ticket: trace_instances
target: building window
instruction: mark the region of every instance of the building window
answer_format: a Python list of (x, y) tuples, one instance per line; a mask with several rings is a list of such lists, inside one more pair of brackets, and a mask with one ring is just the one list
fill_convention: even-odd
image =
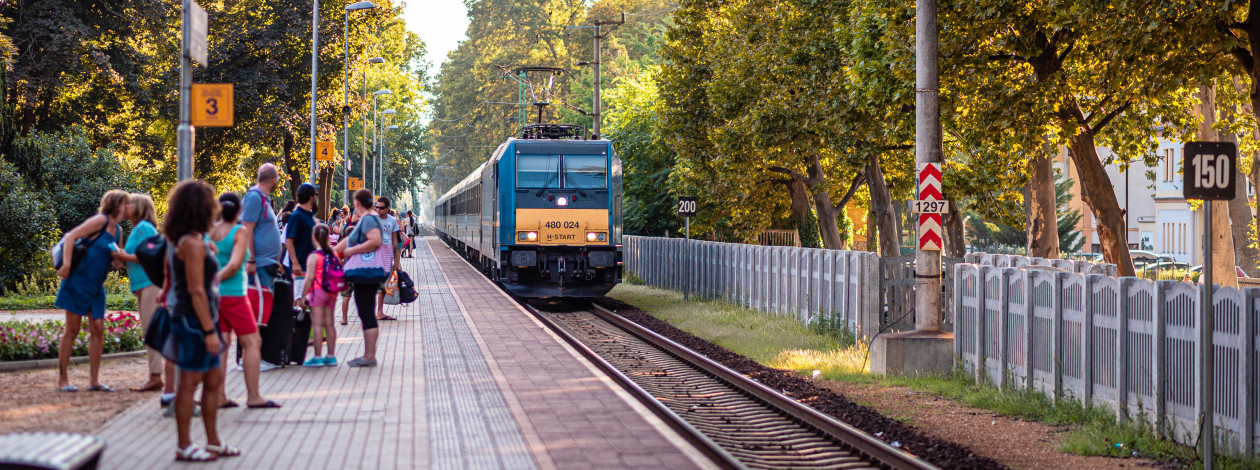
[(1163, 151), (1163, 165), (1164, 169), (1163, 176), (1163, 181), (1168, 182), (1174, 181), (1176, 173), (1175, 149), (1171, 148), (1165, 148)]

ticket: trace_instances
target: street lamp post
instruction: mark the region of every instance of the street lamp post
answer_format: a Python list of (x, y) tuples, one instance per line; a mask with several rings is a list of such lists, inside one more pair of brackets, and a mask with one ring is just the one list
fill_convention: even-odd
[[(361, 139), (361, 175), (366, 189), (366, 184), (369, 178), (369, 171), (366, 163), (367, 149), (367, 134), (369, 114), (365, 113), (363, 119)], [(368, 84), (366, 70), (363, 76), (363, 96), (368, 95)], [(379, 57), (375, 57), (366, 61), (370, 64), (382, 64), (386, 62), (384, 58)]]
[[(382, 187), (382, 194), (384, 194), (387, 189), (387, 178), (385, 175), (385, 170), (388, 168), (382, 163), (387, 159), (383, 158), (386, 152), (384, 152), (385, 146), (385, 138), (382, 138), (382, 157), (381, 161)], [(395, 125), (391, 125), (386, 128), (386, 130), (395, 130), (399, 129), (399, 126)]]
[[(379, 115), (377, 112), (378, 102), (377, 98), (381, 95), (392, 95), (392, 91), (388, 89), (382, 89), (373, 92), (373, 148), (374, 152), (378, 152), (379, 144)], [(376, 181), (374, 176), (373, 187), (375, 188), (379, 188), (378, 182)], [(379, 152), (376, 157), (379, 158)]]
[[(384, 146), (385, 132), (381, 131), (380, 140), (376, 149), (376, 155), (375, 168), (377, 181), (380, 181), (383, 175)], [(383, 125), (385, 118), (393, 116), (396, 112), (393, 108), (381, 111), (381, 125)], [(384, 190), (384, 184), (377, 184), (377, 190), (383, 194)]]
[[(349, 128), (348, 121), (351, 110), (348, 99), (349, 75), (350, 68), (348, 50), (349, 43), (348, 16), (350, 11), (369, 9), (375, 8), (377, 6), (369, 1), (362, 1), (345, 6), (345, 13), (344, 33), (345, 39), (345, 70), (343, 116), (343, 130), (344, 134), (343, 147), (343, 156), (345, 159), (345, 167), (343, 173), (343, 203), (348, 204), (350, 199), (348, 188), (348, 174), (350, 170), (349, 149)], [(375, 58), (371, 60), (379, 59), (383, 63), (385, 59)]]

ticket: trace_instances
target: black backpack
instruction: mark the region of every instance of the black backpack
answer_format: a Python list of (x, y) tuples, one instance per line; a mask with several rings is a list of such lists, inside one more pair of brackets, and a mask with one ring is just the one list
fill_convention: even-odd
[(414, 283), (410, 277), (405, 271), (399, 270), (397, 273), (397, 277), (399, 293), (399, 299), (401, 303), (410, 303), (416, 300), (418, 296)]
[(165, 278), (165, 273), (164, 266), (168, 244), (164, 236), (160, 234), (156, 234), (142, 240), (136, 249), (135, 254), (139, 263), (150, 280), (155, 285), (160, 287), (164, 284)]

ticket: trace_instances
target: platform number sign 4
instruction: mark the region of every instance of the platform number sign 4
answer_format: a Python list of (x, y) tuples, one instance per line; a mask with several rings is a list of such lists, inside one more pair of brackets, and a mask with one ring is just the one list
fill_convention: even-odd
[(1183, 195), (1186, 199), (1207, 200), (1232, 200), (1236, 194), (1237, 150), (1236, 144), (1229, 142), (1187, 142), (1183, 150), (1182, 166), (1183, 172)]
[(694, 197), (678, 197), (678, 215), (682, 217), (695, 217), (697, 212), (697, 199)]
[(318, 141), (316, 145), (316, 156), (318, 161), (330, 162), (335, 160), (336, 153), (334, 147), (334, 142), (328, 141)]

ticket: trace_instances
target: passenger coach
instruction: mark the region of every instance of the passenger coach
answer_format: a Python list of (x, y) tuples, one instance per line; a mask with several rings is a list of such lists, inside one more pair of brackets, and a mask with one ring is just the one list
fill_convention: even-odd
[(608, 140), (579, 140), (584, 131), (580, 126), (544, 124), (527, 126), (522, 132), (522, 138), (510, 138), (496, 149), (491, 158), (439, 199), (435, 209), (435, 227), (441, 238), (519, 297), (596, 297), (606, 293), (621, 280), (622, 194), (622, 165)]

